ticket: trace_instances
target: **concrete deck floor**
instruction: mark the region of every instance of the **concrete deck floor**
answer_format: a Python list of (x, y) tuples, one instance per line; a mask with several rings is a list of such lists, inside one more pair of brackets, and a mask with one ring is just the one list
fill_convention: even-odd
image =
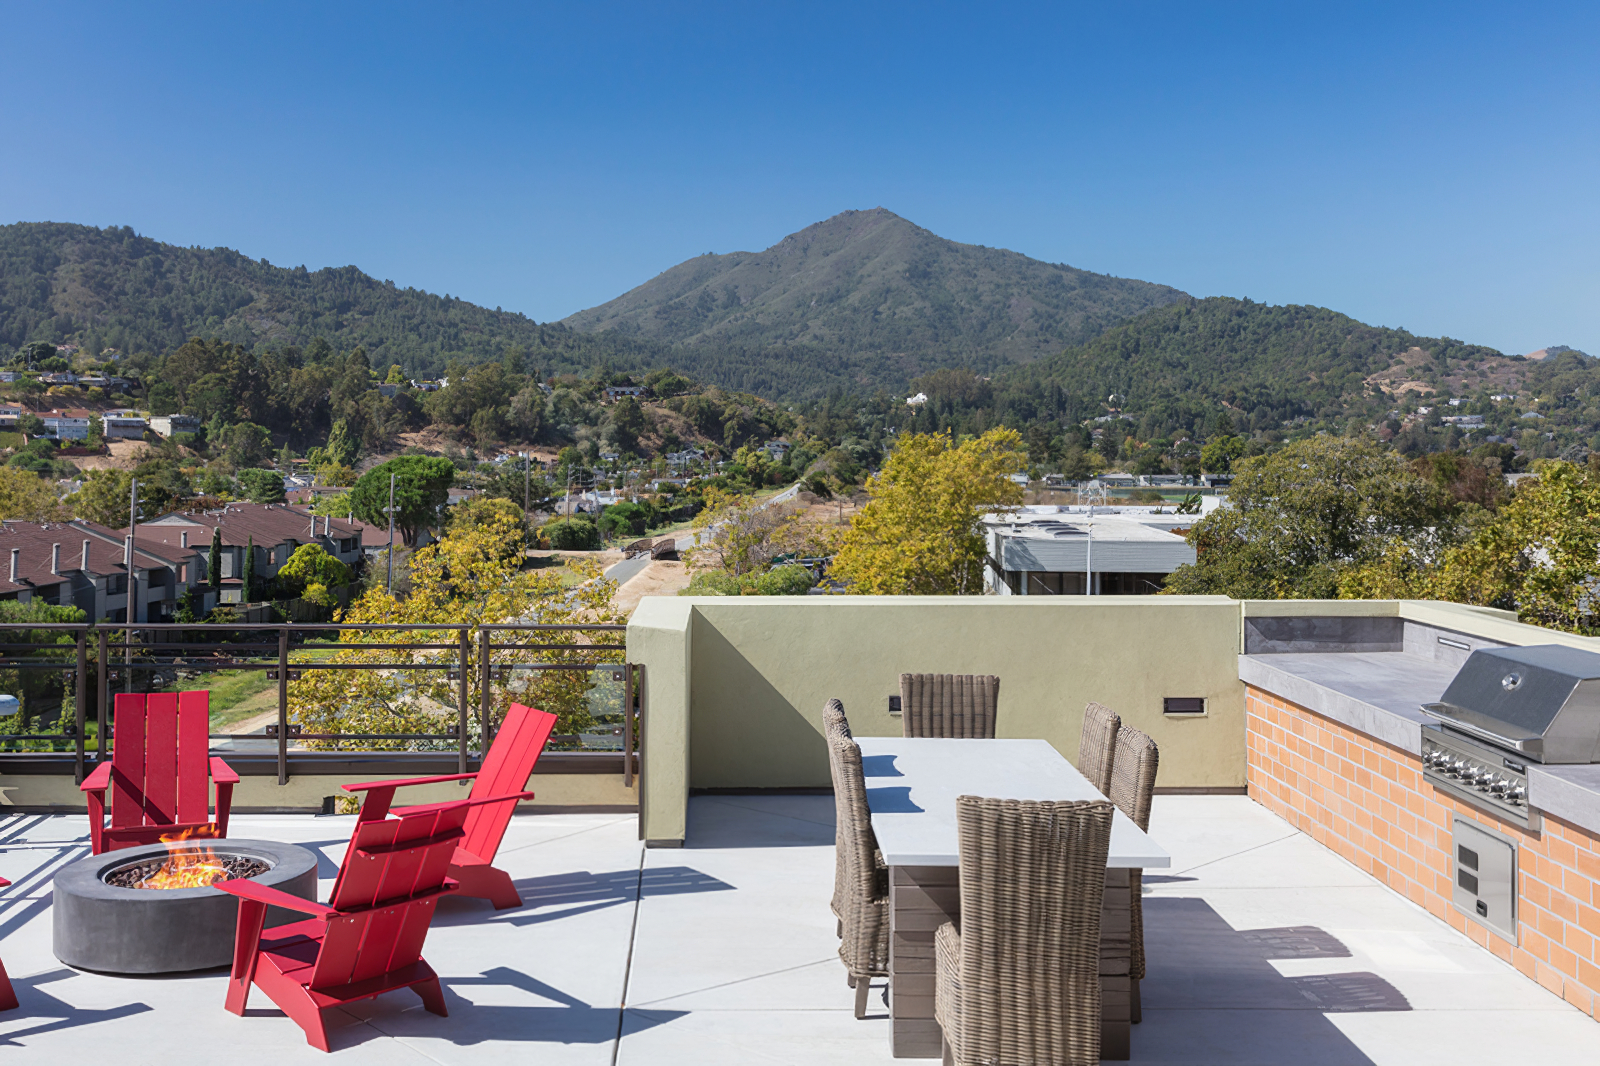
[[(733, 1064), (889, 1064), (888, 1024), (880, 995), (868, 1021), (854, 1021), (827, 906), (833, 871), (830, 798), (725, 796), (693, 800), (689, 848), (644, 851), (630, 816), (560, 815), (516, 818), (500, 855), (527, 900), (521, 910), (496, 913), (477, 900), (444, 903), (425, 952), (443, 978), (451, 1017), (430, 1016), (411, 993), (393, 993), (358, 1006), (333, 1037), (336, 1058), (354, 1063)], [(1172, 870), (1147, 875), (1146, 919), (1150, 975), (1144, 986), (1145, 1021), (1133, 1030), (1133, 1061), (1172, 1064), (1452, 1064), (1465, 1059), (1557, 1065), (1600, 1062), (1600, 1026), (1243, 797), (1158, 797), (1151, 833), (1175, 855)], [(84, 818), (15, 815), (0, 821), (0, 873), (18, 884), (0, 892), (0, 952), (17, 986), (23, 1009), (0, 1015), (0, 1061), (19, 1064), (95, 1060), (127, 1065), (225, 1061), (238, 1066), (326, 1061), (259, 992), (244, 1019), (224, 1013), (222, 973), (136, 980), (76, 972), (57, 963), (50, 951), (50, 874), (87, 851)], [(234, 834), (300, 842), (321, 851), (324, 899), (350, 831), (351, 817), (245, 816), (234, 819)]]

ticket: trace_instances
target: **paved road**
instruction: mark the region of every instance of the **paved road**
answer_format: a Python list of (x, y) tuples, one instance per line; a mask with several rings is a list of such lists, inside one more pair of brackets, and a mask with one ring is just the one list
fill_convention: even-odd
[(614, 580), (620, 585), (639, 573), (652, 561), (649, 553), (642, 553), (634, 558), (624, 560), (613, 565), (604, 572), (604, 576)]
[[(634, 559), (626, 560), (615, 564), (604, 572), (604, 576), (615, 580), (620, 585), (643, 570), (651, 560), (649, 555), (642, 555)], [(763, 507), (788, 501), (796, 496), (802, 487), (798, 483), (765, 501)], [(701, 534), (692, 533), (677, 540), (676, 546), (680, 554), (695, 547)]]

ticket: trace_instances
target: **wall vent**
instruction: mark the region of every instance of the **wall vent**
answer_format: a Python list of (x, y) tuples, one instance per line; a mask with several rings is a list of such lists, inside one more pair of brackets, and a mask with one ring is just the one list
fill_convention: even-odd
[(1202, 697), (1164, 697), (1163, 702), (1163, 714), (1170, 716), (1204, 716), (1206, 712), (1206, 699)]

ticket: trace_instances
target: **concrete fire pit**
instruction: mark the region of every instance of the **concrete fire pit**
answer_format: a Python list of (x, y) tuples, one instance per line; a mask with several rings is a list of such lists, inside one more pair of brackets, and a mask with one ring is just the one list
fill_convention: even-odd
[[(69, 966), (106, 973), (149, 974), (189, 971), (230, 965), (239, 900), (213, 887), (173, 888), (128, 888), (107, 883), (107, 879), (134, 865), (164, 862), (169, 856), (210, 852), (223, 859), (253, 859), (268, 866), (265, 871), (247, 879), (314, 901), (317, 888), (317, 854), (293, 844), (256, 840), (218, 839), (156, 844), (118, 850), (84, 858), (56, 873), (53, 883), (53, 951), (58, 959)], [(266, 918), (267, 927), (306, 919), (307, 915), (271, 907)]]

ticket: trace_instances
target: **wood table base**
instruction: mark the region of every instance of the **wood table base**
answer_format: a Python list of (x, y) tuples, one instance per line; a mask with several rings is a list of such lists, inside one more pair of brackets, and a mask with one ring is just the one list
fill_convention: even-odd
[[(943, 1034), (934, 1018), (934, 933), (941, 924), (959, 918), (959, 868), (951, 866), (895, 866), (890, 868), (891, 943), (889, 975), (893, 1055), (897, 1058), (941, 1058)], [(1127, 869), (1107, 869), (1101, 934), (1102, 1060), (1130, 1059), (1130, 1029), (1136, 993), (1130, 978), (1131, 948), (1131, 880)]]

